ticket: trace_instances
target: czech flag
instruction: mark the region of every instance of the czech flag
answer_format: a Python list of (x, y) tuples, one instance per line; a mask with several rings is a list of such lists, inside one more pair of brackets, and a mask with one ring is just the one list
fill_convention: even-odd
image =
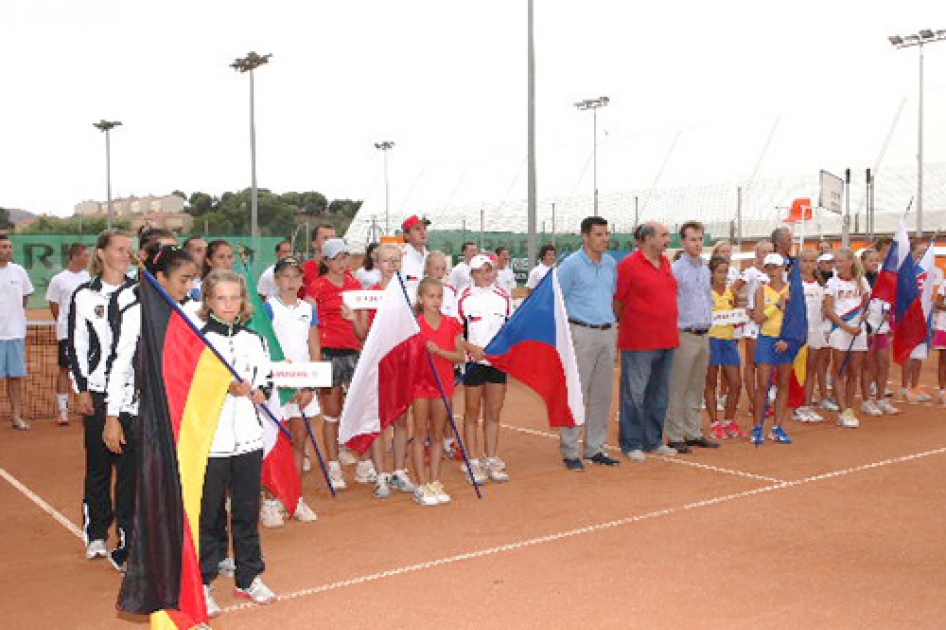
[(150, 273), (143, 271), (140, 286), (141, 328), (136, 369), (140, 392), (139, 438), (135, 515), (130, 552), (118, 602), (119, 609), (134, 614), (150, 614), (152, 628), (187, 629), (207, 622), (206, 604), (199, 562), (199, 531), (200, 509), (207, 461), (222, 407), (233, 376), (228, 368)]
[(339, 441), (358, 453), (365, 453), (380, 433), (408, 411), (412, 402), (414, 381), (420, 369), (429, 369), (426, 360), (426, 348), (420, 343), (419, 328), (400, 271), (386, 288), (367, 337), (347, 394), (339, 424)]
[(488, 360), (496, 367), (533, 389), (546, 402), (550, 427), (573, 427), (585, 423), (585, 409), (577, 367), (577, 363), (566, 311), (556, 269), (552, 269), (522, 304), (485, 349)]

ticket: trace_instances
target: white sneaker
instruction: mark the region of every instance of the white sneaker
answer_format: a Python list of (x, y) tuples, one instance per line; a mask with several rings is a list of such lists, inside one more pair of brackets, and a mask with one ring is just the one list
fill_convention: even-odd
[(896, 415), (902, 412), (898, 408), (891, 404), (891, 402), (885, 399), (883, 399), (878, 402), (878, 407), (884, 414), (889, 415)]
[(385, 473), (382, 473), (377, 476), (377, 480), (375, 482), (375, 487), (373, 493), (376, 498), (384, 499), (388, 498), (392, 495), (392, 491), (389, 485), (389, 475)]
[(226, 557), (218, 563), (218, 575), (226, 576), (231, 578), (234, 577), (236, 568), (235, 565), (235, 561), (233, 557)]
[(86, 559), (94, 559), (98, 557), (104, 557), (108, 556), (108, 552), (105, 541), (100, 539), (91, 541), (87, 546), (86, 553)]
[(360, 459), (346, 447), (340, 447), (338, 460), (340, 464), (347, 466), (356, 464)]
[(820, 405), (823, 410), (834, 412), (840, 411), (840, 408), (836, 401), (832, 398), (828, 397), (821, 401)]
[(303, 464), (302, 468), (303, 472), (310, 472), (312, 468), (311, 459), (307, 456), (305, 456), (303, 460)]
[(932, 402), (933, 398), (927, 391), (920, 387), (913, 391), (915, 391), (916, 398), (917, 402), (923, 403), (928, 402)]
[(631, 461), (642, 462), (646, 460), (646, 456), (643, 450), (636, 449), (630, 451), (625, 454)]
[(389, 476), (388, 484), (392, 489), (407, 493), (415, 492), (417, 487), (410, 478), (407, 470), (396, 470)]
[(825, 421), (824, 417), (822, 416), (811, 407), (807, 407), (808, 422), (815, 423), (820, 423)]
[(220, 616), (224, 611), (216, 601), (213, 595), (213, 586), (204, 584), (204, 590), (207, 613), (208, 617), (213, 618)]
[(261, 605), (269, 604), (276, 600), (276, 595), (269, 587), (264, 584), (260, 576), (258, 574), (254, 579), (249, 587), (245, 589), (235, 587), (234, 591), (238, 596), (243, 597)]
[(300, 498), (294, 516), (293, 514), (293, 519), (303, 522), (313, 522), (318, 519), (317, 515), (304, 501), (304, 499)]
[(793, 411), (792, 416), (795, 421), (806, 423), (811, 421), (810, 411), (811, 413), (811, 407), (803, 406), (798, 408)]
[(452, 500), (451, 496), (447, 494), (443, 485), (440, 481), (434, 481), (429, 484), (439, 504), (445, 504), (450, 503)]
[(355, 473), (354, 479), (357, 483), (364, 484), (373, 484), (377, 479), (378, 475), (371, 460), (362, 460), (357, 463)]
[(866, 400), (861, 407), (861, 411), (867, 415), (875, 417), (883, 415), (883, 411), (879, 408), (878, 403), (872, 400)]
[(492, 458), (485, 458), (482, 463), (482, 467), (485, 469), (485, 473), (488, 478), (494, 482), (502, 483), (510, 481), (510, 476), (505, 471), (505, 464), (499, 457), (494, 457)]
[(342, 490), (347, 488), (347, 484), (345, 480), (344, 475), (340, 463), (336, 461), (329, 462), (329, 479), (332, 486), (335, 490)]
[(837, 421), (838, 425), (844, 428), (859, 428), (859, 420), (855, 414), (854, 410), (852, 408), (848, 408), (841, 414), (840, 414)]
[(940, 390), (937, 397), (936, 402), (941, 405), (946, 405), (946, 390)]
[(413, 497), (414, 501), (423, 506), (434, 506), (440, 503), (434, 490), (430, 487), (430, 483), (425, 485), (417, 486), (413, 493)]
[(266, 499), (261, 506), (260, 515), (260, 521), (262, 525), (268, 528), (275, 528), (284, 526), (283, 508), (281, 503), (277, 500), (273, 499)]
[(462, 469), (467, 482), (472, 483), (474, 480), (477, 485), (485, 484), (489, 478), (485, 472), (479, 460), (475, 459), (471, 459), (469, 462), (469, 470), (465, 464), (462, 465)]
[(678, 454), (677, 450), (668, 446), (664, 444), (661, 444), (651, 452), (656, 455), (670, 456), (674, 456)]

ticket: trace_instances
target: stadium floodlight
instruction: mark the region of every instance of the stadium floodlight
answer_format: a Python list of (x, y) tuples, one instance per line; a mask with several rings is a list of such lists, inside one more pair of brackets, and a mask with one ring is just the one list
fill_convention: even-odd
[(250, 137), (251, 159), (251, 234), (254, 252), (260, 252), (260, 236), (258, 222), (258, 197), (256, 171), (255, 108), (254, 77), (254, 70), (259, 67), (268, 63), (272, 54), (259, 55), (251, 51), (245, 58), (237, 58), (230, 66), (240, 73), (249, 73), (250, 83)]
[(923, 231), (923, 136), (924, 110), (924, 45), (946, 40), (946, 30), (938, 30), (924, 29), (915, 34), (904, 36), (892, 36), (888, 38), (891, 45), (898, 49), (917, 46), (919, 50), (919, 90), (918, 113), (917, 188), (916, 204), (917, 216), (917, 235), (921, 235)]
[(599, 216), (598, 205), (597, 166), (597, 110), (608, 105), (610, 100), (608, 96), (602, 96), (597, 98), (587, 99), (578, 102), (573, 105), (580, 111), (591, 110), (593, 113), (593, 177), (594, 195), (593, 199), (594, 211), (595, 216)]
[(111, 193), (110, 174), (110, 130), (123, 124), (119, 121), (107, 121), (103, 119), (98, 122), (93, 124), (93, 126), (105, 133), (106, 143), (106, 173), (107, 195), (107, 229), (112, 229), (113, 225), (113, 206)]
[(385, 195), (385, 235), (390, 234), (389, 217), (389, 190), (388, 167), (388, 151), (394, 148), (395, 143), (391, 141), (382, 141), (374, 144), (375, 148), (383, 152), (384, 160), (384, 173)]

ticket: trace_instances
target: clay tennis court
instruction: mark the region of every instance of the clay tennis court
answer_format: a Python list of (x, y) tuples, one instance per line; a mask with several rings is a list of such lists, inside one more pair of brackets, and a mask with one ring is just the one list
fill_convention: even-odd
[[(369, 487), (352, 484), (333, 501), (315, 471), (303, 478), (307, 499), (320, 516), (318, 522), (262, 531), (268, 583), (281, 599), (267, 607), (248, 606), (232, 594), (230, 578), (217, 580), (217, 598), (226, 611), (212, 627), (229, 630), (256, 628), (591, 628), (944, 628), (946, 620), (946, 408), (900, 404), (905, 413), (895, 418), (863, 419), (859, 430), (790, 423), (795, 445), (727, 443), (721, 449), (636, 464), (624, 460), (616, 470), (593, 467), (578, 475), (564, 470), (538, 398), (514, 382), (507, 398), (501, 452), (514, 479), (506, 485), (486, 485), (480, 501), (452, 463), (443, 479), (455, 503), (423, 509), (402, 493), (384, 501), (371, 498)], [(3, 628), (142, 628), (143, 618), (121, 619), (114, 609), (120, 577), (105, 561), (85, 561), (80, 533), (83, 466), (81, 423), (58, 429), (51, 420), (36, 420), (30, 433), (8, 430), (8, 408), (2, 406), (0, 438), (0, 543)], [(936, 384), (933, 360), (924, 369), (923, 384)]]

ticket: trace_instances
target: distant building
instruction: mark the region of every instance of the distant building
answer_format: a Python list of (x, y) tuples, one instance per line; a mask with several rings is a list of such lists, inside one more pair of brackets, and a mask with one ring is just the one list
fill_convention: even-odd
[[(133, 197), (113, 199), (112, 203), (115, 219), (129, 220), (133, 222), (142, 217), (154, 213), (179, 213), (183, 212), (186, 201), (177, 195)], [(96, 217), (105, 216), (108, 211), (108, 203), (88, 200), (74, 205), (76, 215), (86, 217)]]

